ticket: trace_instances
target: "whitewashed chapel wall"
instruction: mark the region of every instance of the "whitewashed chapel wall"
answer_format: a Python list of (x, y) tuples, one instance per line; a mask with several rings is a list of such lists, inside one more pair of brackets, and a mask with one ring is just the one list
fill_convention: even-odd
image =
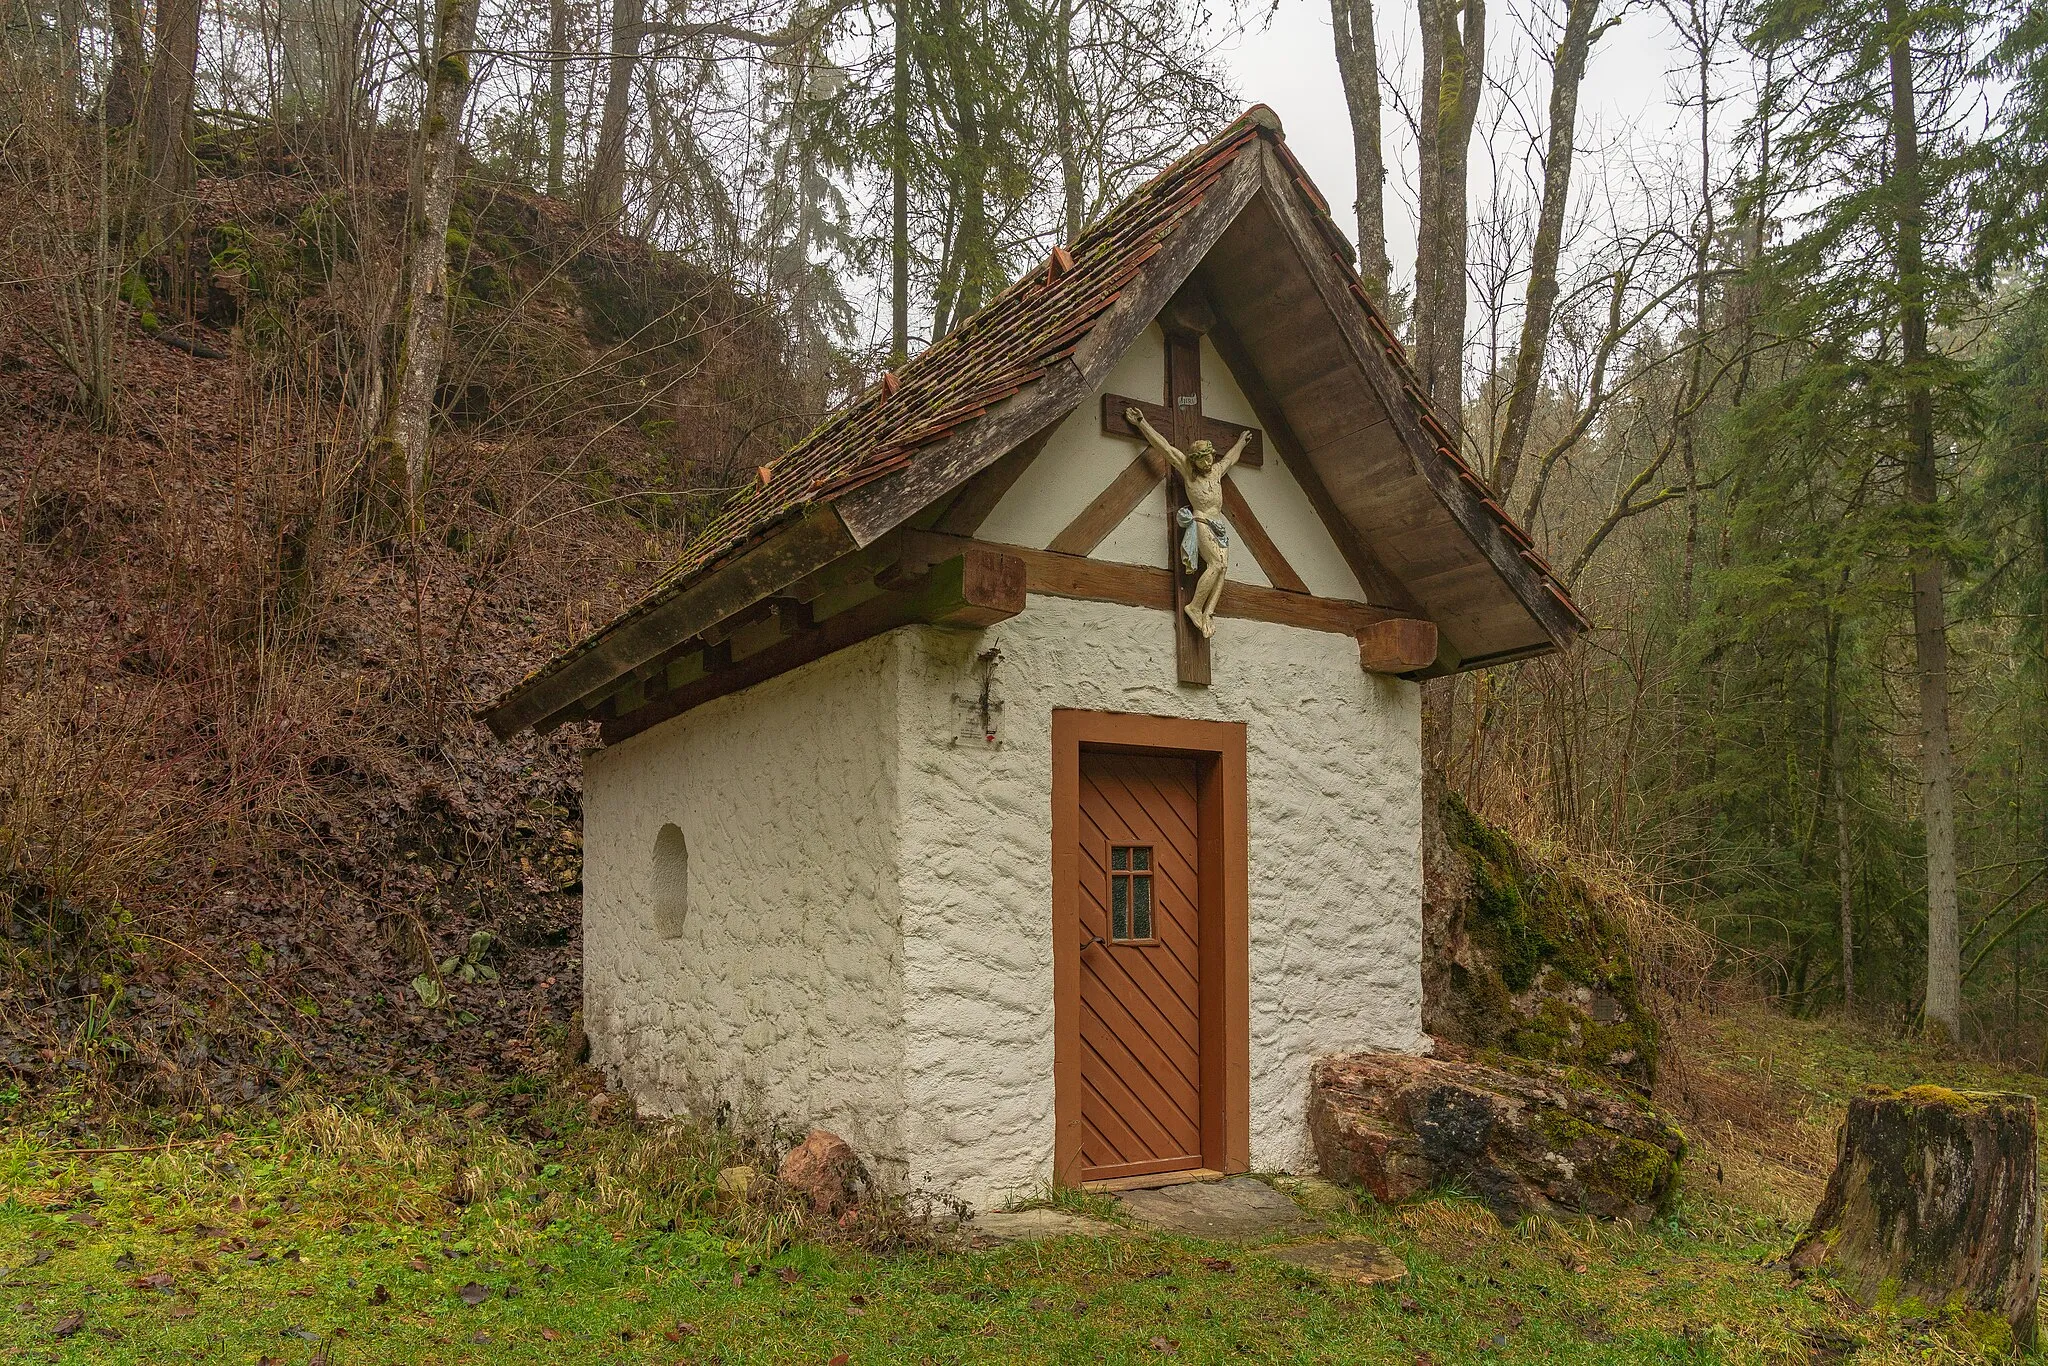
[[(1248, 723), (1251, 1159), (1258, 1170), (1311, 1170), (1305, 1118), (1309, 1066), (1318, 1055), (1355, 1049), (1421, 1046), (1419, 687), (1363, 673), (1350, 637), (1236, 619), (1218, 624), (1211, 688), (1176, 685), (1171, 621), (1157, 611), (1033, 595), (1023, 615), (977, 634), (917, 628), (895, 633), (903, 658), (899, 705), (904, 1004), (904, 1138), (911, 1180), (985, 1205), (1042, 1186), (1051, 1176), (1054, 1137), (1051, 884), (1051, 713), (1056, 706)], [(977, 696), (976, 655), (994, 645), (1002, 650), (993, 695), (1003, 703), (997, 749), (960, 740), (955, 697)]]
[[(723, 1101), (744, 1121), (831, 1127), (886, 1172), (894, 1169), (902, 1147), (896, 732), (897, 646), (885, 636), (696, 710), (586, 758), (584, 896), (585, 1018), (595, 1060), (651, 1113), (710, 1112)], [(656, 843), (668, 823), (680, 832), (688, 852), (688, 904), (679, 925), (657, 926)]]

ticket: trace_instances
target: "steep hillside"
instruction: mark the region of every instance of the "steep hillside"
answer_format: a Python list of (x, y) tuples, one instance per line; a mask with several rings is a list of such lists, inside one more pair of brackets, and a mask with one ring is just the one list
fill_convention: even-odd
[[(0, 310), (0, 537), (7, 548), (0, 635), (0, 1065), (18, 1087), (194, 1111), (256, 1099), (289, 1077), (532, 1069), (557, 1047), (578, 994), (579, 732), (495, 746), (468, 711), (645, 586), (732, 469), (750, 470), (815, 416), (787, 381), (774, 312), (688, 263), (583, 228), (559, 205), (482, 185), (465, 191), (450, 238), (456, 334), (424, 535), (388, 535), (364, 460), (364, 421), (381, 383), (364, 341), (389, 326), (402, 167), (350, 196), (277, 144), (214, 145), (199, 215), (179, 238), (124, 271), (95, 262), (90, 203), (52, 202), (6, 186), (8, 302)], [(112, 290), (104, 419), (79, 371), (94, 307)]]

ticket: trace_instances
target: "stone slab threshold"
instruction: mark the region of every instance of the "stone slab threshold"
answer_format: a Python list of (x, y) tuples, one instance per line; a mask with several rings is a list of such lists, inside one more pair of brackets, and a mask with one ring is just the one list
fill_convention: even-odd
[[(1117, 1194), (1119, 1208), (1133, 1220), (1130, 1227), (1060, 1210), (1042, 1208), (982, 1214), (961, 1230), (965, 1245), (977, 1248), (1071, 1236), (1118, 1239), (1159, 1233), (1241, 1243), (1281, 1237), (1295, 1240), (1278, 1247), (1260, 1248), (1254, 1255), (1276, 1259), (1334, 1280), (1361, 1285), (1385, 1284), (1405, 1278), (1406, 1266), (1381, 1246), (1364, 1239), (1323, 1237), (1324, 1225), (1286, 1193), (1255, 1178), (1244, 1176), (1188, 1179), (1189, 1173), (1178, 1173), (1183, 1179), (1174, 1185), (1132, 1189)], [(1304, 1196), (1322, 1195), (1325, 1183), (1311, 1180), (1296, 1181)]]

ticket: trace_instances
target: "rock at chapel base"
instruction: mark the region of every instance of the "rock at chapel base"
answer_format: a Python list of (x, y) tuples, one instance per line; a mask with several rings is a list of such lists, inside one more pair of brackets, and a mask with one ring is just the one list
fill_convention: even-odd
[(804, 1140), (785, 1155), (777, 1172), (778, 1180), (786, 1190), (807, 1200), (814, 1218), (835, 1219), (857, 1199), (865, 1178), (859, 1159), (850, 1146), (838, 1136), (823, 1130), (813, 1130)]
[(760, 1174), (758, 1169), (750, 1165), (738, 1165), (720, 1169), (716, 1177), (715, 1190), (720, 1197), (737, 1201), (745, 1200), (757, 1184)]
[(1814, 1217), (1790, 1256), (1794, 1269), (1832, 1268), (1850, 1292), (1867, 1305), (1884, 1295), (1918, 1300), (1932, 1310), (1954, 1308), (1976, 1322), (1980, 1335), (2027, 1347), (2035, 1341), (2042, 1243), (2037, 1166), (2037, 1114), (2035, 1098), (2021, 1094), (1956, 1092), (1931, 1085), (1897, 1091), (1875, 1087), (1853, 1100), (1838, 1138), (1838, 1160)]
[(1441, 1182), (1458, 1182), (1475, 1191), (1498, 1217), (1510, 1221), (1538, 1212), (1562, 1211), (1645, 1220), (1667, 1204), (1676, 1189), (1685, 1145), (1682, 1133), (1644, 1101), (1567, 1078), (1564, 1070), (1535, 1063), (1511, 1070), (1457, 1058), (1373, 1053), (1323, 1058), (1314, 1067), (1309, 1104), (1309, 1129), (1324, 1177), (1362, 1185), (1381, 1201), (1398, 1202)]

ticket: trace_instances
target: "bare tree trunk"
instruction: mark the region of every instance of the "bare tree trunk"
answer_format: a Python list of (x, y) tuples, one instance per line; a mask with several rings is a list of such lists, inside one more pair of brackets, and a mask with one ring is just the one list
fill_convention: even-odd
[(109, 15), (114, 47), (112, 66), (103, 102), (104, 121), (111, 128), (126, 128), (134, 122), (144, 83), (143, 52), (141, 23), (137, 0), (110, 0)]
[(568, 59), (567, 0), (549, 0), (549, 53), (546, 104), (547, 131), (546, 194), (559, 200), (565, 194)]
[(1352, 137), (1357, 190), (1354, 204), (1359, 250), (1359, 273), (1377, 304), (1386, 305), (1390, 287), (1391, 265), (1386, 246), (1384, 204), (1385, 169), (1381, 141), (1381, 98), (1372, 0), (1330, 0), (1337, 62), (1346, 98)]
[(644, 34), (645, 0), (613, 0), (606, 90), (597, 141), (584, 183), (583, 212), (592, 222), (608, 222), (617, 218), (623, 206), (627, 127), (633, 84)]
[[(1915, 551), (1911, 574), (1921, 725), (1920, 763), (1927, 864), (1928, 932), (1925, 1014), (1927, 1024), (1953, 1039), (1959, 1037), (1961, 980), (1951, 738), (1948, 715), (1948, 658), (1945, 617), (1945, 565), (1939, 548), (1928, 546)], [(1901, 294), (1901, 363), (1908, 385), (1906, 410), (1908, 440), (1907, 497), (1931, 511), (1940, 506), (1932, 395), (1923, 374), (1929, 352), (1923, 253), (1924, 214), (1910, 28), (1900, 0), (1887, 0), (1894, 196), (1898, 208), (1897, 268)]]
[(899, 366), (909, 357), (910, 251), (908, 189), (910, 148), (909, 129), (909, 107), (910, 97), (909, 0), (894, 0), (893, 74), (891, 118), (891, 363)]
[(1419, 229), (1415, 361), (1419, 378), (1440, 419), (1456, 433), (1462, 426), (1462, 358), (1467, 297), (1467, 190), (1470, 140), (1482, 91), (1485, 30), (1485, 0), (1424, 0), (1422, 12), (1425, 77), (1420, 119), (1428, 135), (1423, 171), (1424, 203)]
[(1853, 1008), (1855, 1000), (1855, 967), (1851, 848), (1846, 791), (1846, 736), (1841, 714), (1840, 691), (1840, 659), (1841, 618), (1831, 611), (1827, 624), (1824, 688), (1824, 753), (1835, 827), (1841, 975), (1844, 1008)]
[(1435, 301), (1434, 282), (1438, 272), (1441, 238), (1436, 226), (1439, 220), (1441, 169), (1438, 150), (1442, 129), (1437, 97), (1442, 81), (1443, 50), (1441, 10), (1455, 0), (1418, 0), (1421, 55), (1421, 73), (1417, 104), (1418, 176), (1417, 211), (1418, 224), (1410, 333), (1412, 361), (1427, 393), (1428, 378), (1424, 355), (1432, 341), (1427, 328), (1433, 324)]
[(140, 127), (149, 207), (153, 211), (190, 188), (192, 183), (191, 130), (202, 0), (162, 0), (156, 11), (154, 51), (145, 88)]
[(1541, 386), (1554, 307), (1559, 290), (1557, 273), (1574, 156), (1576, 110), (1601, 0), (1569, 0), (1564, 33), (1554, 62), (1542, 193), (1536, 234), (1533, 243), (1524, 317), (1500, 448), (1493, 479), (1496, 498), (1506, 507), (1528, 442)]
[(965, 61), (970, 41), (965, 31), (959, 0), (942, 0), (939, 9), (956, 139), (951, 177), (960, 208), (947, 260), (951, 269), (940, 272), (933, 336), (942, 336), (979, 308), (988, 284), (992, 257), (987, 208), (987, 160), (978, 90)]
[(386, 480), (395, 493), (404, 530), (415, 535), (422, 524), (432, 418), (446, 338), (447, 312), (447, 230), (460, 178), (461, 124), (471, 81), (469, 64), (476, 20), (475, 0), (439, 0), (426, 96), (423, 102), (415, 173), (408, 216), (403, 340), (396, 385), (381, 435)]
[(59, 78), (61, 107), (68, 116), (78, 109), (81, 90), (81, 42), (83, 23), (81, 0), (57, 0), (56, 11), (61, 68)]
[(1056, 85), (1055, 94), (1060, 145), (1064, 215), (1064, 242), (1071, 243), (1078, 239), (1085, 224), (1085, 201), (1082, 168), (1075, 121), (1075, 99), (1072, 87), (1071, 67), (1075, 0), (1059, 0), (1056, 42)]

